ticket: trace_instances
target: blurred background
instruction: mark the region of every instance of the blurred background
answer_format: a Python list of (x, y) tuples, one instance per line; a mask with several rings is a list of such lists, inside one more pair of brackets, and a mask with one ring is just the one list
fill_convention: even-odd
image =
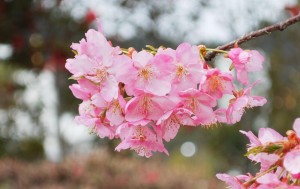
[[(146, 45), (175, 47), (182, 42), (205, 45), (212, 48), (235, 39), (251, 31), (286, 19), (299, 10), (300, 0), (283, 0), (279, 1), (267, 0), (262, 1), (216, 0), (207, 1), (203, 0), (152, 0), (88, 0), (0, 0), (0, 179), (0, 188), (156, 188), (224, 188), (224, 184), (214, 179), (217, 172), (226, 172), (232, 174), (251, 172), (255, 170), (244, 156), (247, 139), (237, 131), (242, 130), (257, 132), (260, 127), (271, 127), (282, 133), (291, 128), (293, 120), (300, 115), (300, 84), (300, 23), (288, 27), (284, 32), (276, 32), (253, 40), (240, 46), (244, 48), (255, 48), (265, 55), (265, 69), (252, 77), (252, 81), (259, 79), (263, 82), (254, 89), (253, 93), (266, 96), (269, 103), (263, 107), (248, 110), (240, 123), (233, 126), (224, 125), (219, 128), (181, 128), (176, 138), (166, 145), (170, 153), (169, 157), (157, 153), (149, 159), (139, 157), (128, 151), (118, 153), (113, 151), (119, 141), (110, 141), (90, 135), (84, 125), (76, 125), (73, 120), (77, 112), (80, 101), (73, 97), (68, 87), (73, 82), (67, 79), (71, 76), (64, 67), (66, 59), (74, 56), (70, 48), (71, 42), (78, 42), (89, 28), (96, 28), (96, 18), (100, 19), (104, 33), (116, 46), (142, 48)], [(215, 64), (220, 67), (228, 67), (229, 62), (218, 56)]]

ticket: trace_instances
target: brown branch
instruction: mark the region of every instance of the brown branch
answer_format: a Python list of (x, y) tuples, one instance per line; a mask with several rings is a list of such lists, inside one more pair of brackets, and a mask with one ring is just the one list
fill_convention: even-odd
[[(220, 50), (227, 50), (233, 47), (235, 43), (240, 44), (241, 44), (255, 38), (263, 35), (270, 34), (275, 31), (282, 31), (287, 28), (287, 27), (300, 21), (300, 14), (297, 15), (279, 23), (254, 31), (239, 38), (235, 40), (221, 46), (219, 46), (215, 49)], [(205, 57), (204, 57), (206, 61), (210, 61), (211, 60), (216, 56), (218, 52), (214, 52), (216, 51), (207, 53)]]

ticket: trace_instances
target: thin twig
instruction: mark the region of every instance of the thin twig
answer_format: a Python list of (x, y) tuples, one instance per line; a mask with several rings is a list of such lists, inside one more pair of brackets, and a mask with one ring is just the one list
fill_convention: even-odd
[[(237, 44), (241, 44), (248, 41), (252, 39), (263, 35), (270, 34), (275, 31), (282, 31), (288, 27), (289, 26), (295, 24), (295, 23), (300, 21), (300, 12), (299, 14), (286, 20), (276, 24), (254, 31), (226, 44), (217, 47), (216, 49), (219, 50), (227, 50), (233, 47), (234, 47), (235, 42)], [(205, 59), (206, 61), (210, 61), (211, 60), (216, 56), (218, 52), (214, 51), (215, 52), (210, 52), (206, 54)]]

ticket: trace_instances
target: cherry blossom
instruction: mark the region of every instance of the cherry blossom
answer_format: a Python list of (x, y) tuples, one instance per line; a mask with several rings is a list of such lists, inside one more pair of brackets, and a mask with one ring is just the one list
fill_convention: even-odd
[(122, 125), (118, 128), (117, 132), (122, 141), (116, 148), (117, 151), (130, 148), (136, 151), (138, 155), (148, 157), (152, 156), (152, 151), (157, 151), (166, 153), (168, 156), (168, 153), (164, 146), (160, 141), (163, 141), (158, 139), (157, 140), (157, 136), (153, 130), (149, 128), (149, 121), (145, 120), (141, 120), (141, 121), (133, 123), (126, 123)]
[(195, 114), (197, 122), (205, 125), (209, 125), (214, 123), (216, 122), (216, 118), (214, 112), (212, 108), (216, 106), (216, 101), (214, 98), (207, 94), (198, 90), (194, 89), (188, 89), (188, 90), (180, 92), (179, 95), (182, 99), (181, 103), (182, 103), (184, 108), (189, 110)]
[[(168, 153), (164, 147), (164, 142), (168, 142), (176, 137), (180, 127), (187, 126), (213, 126), (219, 123), (233, 124), (239, 121), (247, 108), (261, 106), (266, 103), (266, 98), (250, 95), (250, 90), (256, 83), (251, 86), (245, 86), (244, 90), (237, 91), (234, 84), (235, 80), (231, 72), (224, 72), (217, 68), (211, 68), (209, 63), (205, 62), (203, 57), (205, 52), (198, 46), (185, 43), (180, 44), (176, 49), (162, 47), (156, 48), (148, 45), (146, 49), (138, 51), (131, 47), (127, 49), (116, 47), (103, 35), (100, 23), (97, 30), (91, 29), (87, 31), (84, 38), (77, 43), (73, 43), (71, 47), (75, 53), (75, 57), (67, 59), (65, 67), (72, 74), (70, 78), (77, 81), (69, 87), (74, 96), (83, 101), (79, 106), (79, 115), (75, 117), (75, 121), (90, 128), (91, 132), (102, 138), (107, 137), (111, 139), (118, 139), (122, 141), (115, 150), (132, 149), (142, 156), (150, 157), (154, 151)], [(239, 48), (230, 50), (229, 55), (237, 71), (237, 81), (247, 85), (245, 74), (260, 70), (263, 59), (257, 51), (244, 51)], [(222, 99), (225, 94), (235, 96), (227, 107), (218, 108), (217, 101)], [(269, 165), (262, 160), (255, 160), (263, 165)]]
[(242, 116), (244, 113), (246, 108), (250, 108), (258, 106), (263, 106), (267, 101), (264, 97), (258, 96), (251, 96), (250, 94), (252, 87), (256, 85), (258, 83), (254, 83), (253, 85), (248, 87), (243, 90), (236, 92), (234, 92), (235, 98), (230, 101), (230, 105), (228, 107), (226, 114), (227, 119), (227, 123), (232, 124), (233, 124), (240, 121)]
[(127, 84), (126, 89), (130, 91), (141, 90), (148, 93), (159, 96), (163, 96), (170, 92), (171, 88), (171, 79), (169, 73), (170, 68), (172, 59), (172, 57), (165, 55), (161, 55), (153, 56), (150, 52), (144, 51), (138, 52), (134, 51), (132, 55), (133, 67), (135, 68), (126, 73), (127, 78), (124, 83)]
[(260, 163), (260, 171), (250, 178), (243, 180), (237, 178), (245, 176), (241, 175), (235, 177), (225, 174), (216, 174), (217, 177), (233, 188), (245, 188), (266, 189), (277, 188), (296, 189), (300, 189), (299, 181), (300, 177), (300, 143), (298, 139), (298, 131), (300, 118), (298, 118), (294, 121), (293, 128), (294, 130), (287, 131), (287, 137), (283, 136), (276, 131), (270, 128), (260, 128), (257, 137), (250, 131), (246, 132), (241, 130), (240, 132), (248, 137), (250, 141), (248, 147), (246, 156), (251, 160), (257, 163)]
[(232, 82), (233, 80), (231, 73), (223, 73), (218, 69), (209, 69), (207, 72), (206, 76), (206, 80), (204, 82), (201, 86), (201, 90), (206, 93), (216, 98), (220, 98), (224, 95), (222, 94), (232, 94), (232, 91), (234, 91), (234, 87)]
[(174, 50), (170, 48), (165, 49), (159, 48), (157, 55), (167, 55), (173, 57), (172, 62), (170, 70), (170, 73), (172, 77), (172, 92), (174, 93), (192, 88), (196, 89), (198, 84), (202, 83), (205, 78), (205, 72), (203, 68), (203, 61), (200, 60), (200, 56), (199, 51), (197, 46), (193, 46), (187, 43), (182, 43)]
[(260, 71), (262, 68), (262, 64), (264, 60), (264, 58), (258, 51), (254, 50), (244, 50), (240, 48), (234, 48), (229, 51), (228, 56), (231, 59), (234, 66), (236, 70), (237, 76), (238, 81), (245, 85), (248, 85), (248, 72), (253, 72)]

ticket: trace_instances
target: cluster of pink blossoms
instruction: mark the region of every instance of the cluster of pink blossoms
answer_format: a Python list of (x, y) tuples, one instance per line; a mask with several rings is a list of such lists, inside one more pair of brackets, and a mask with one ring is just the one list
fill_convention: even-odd
[[(163, 141), (169, 141), (175, 137), (181, 125), (194, 126), (210, 126), (219, 123), (234, 124), (240, 120), (246, 108), (265, 105), (266, 101), (264, 97), (250, 95), (251, 88), (256, 84), (248, 85), (248, 73), (260, 70), (264, 59), (256, 50), (243, 50), (239, 48), (232, 48), (226, 56), (231, 59), (237, 74), (237, 81), (243, 85), (244, 89), (236, 90), (233, 83), (234, 77), (231, 72), (223, 72), (216, 68), (210, 68), (204, 60), (200, 47), (184, 43), (180, 44), (175, 50), (170, 48), (162, 48), (137, 51), (132, 48), (125, 50), (118, 47), (113, 47), (103, 34), (99, 26), (99, 31), (91, 29), (86, 33), (86, 38), (77, 43), (72, 44), (72, 48), (76, 53), (75, 57), (67, 60), (66, 68), (73, 74), (71, 78), (79, 83), (69, 86), (75, 96), (83, 101), (79, 106), (79, 116), (75, 117), (76, 122), (87, 126), (100, 137), (117, 138), (121, 138), (121, 142), (116, 148), (117, 152), (124, 149), (132, 149), (142, 156), (150, 157), (153, 151), (168, 153), (164, 146)], [(224, 94), (233, 95), (227, 108), (217, 108), (217, 100), (221, 99)]]
[(239, 131), (244, 134), (249, 138), (250, 142), (247, 154), (248, 158), (253, 161), (260, 164), (260, 171), (254, 176), (250, 174), (246, 175), (232, 176), (225, 174), (217, 174), (217, 177), (221, 180), (226, 182), (232, 189), (242, 189), (246, 188), (253, 189), (271, 189), (275, 188), (294, 189), (300, 189), (300, 122), (300, 118), (297, 118), (294, 123), (293, 130), (287, 131), (287, 137), (284, 137), (274, 130), (270, 128), (260, 128), (257, 138), (250, 130), (249, 132)]

